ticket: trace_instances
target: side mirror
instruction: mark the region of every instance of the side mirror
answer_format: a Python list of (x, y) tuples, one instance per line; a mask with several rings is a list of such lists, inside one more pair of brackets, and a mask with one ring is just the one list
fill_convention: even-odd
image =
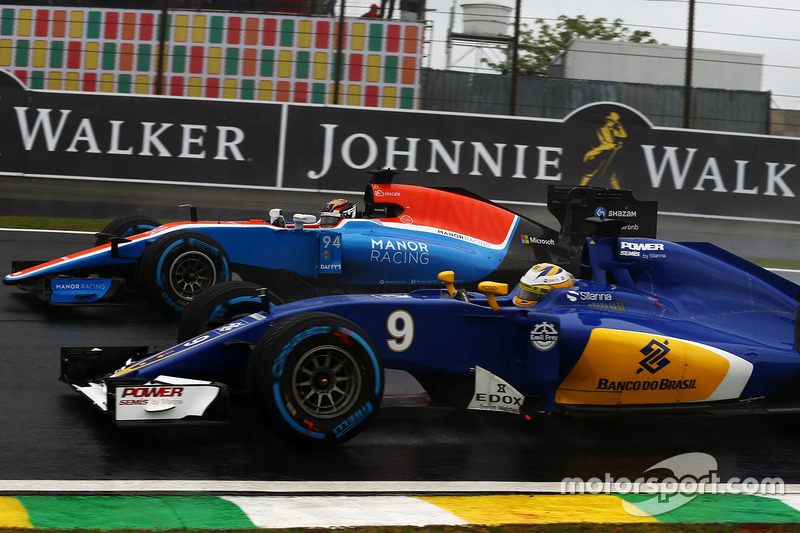
[(305, 214), (295, 214), (293, 217), (294, 229), (298, 230), (302, 229), (305, 224), (313, 224), (317, 222), (317, 218), (313, 215)]
[(456, 291), (454, 284), (454, 271), (443, 271), (438, 274), (438, 279), (444, 283), (447, 291), (450, 296), (454, 295)]
[(488, 281), (479, 282), (478, 290), (486, 296), (490, 307), (496, 311), (500, 309), (500, 307), (496, 300), (497, 295), (508, 295), (508, 285), (505, 283), (499, 283)]

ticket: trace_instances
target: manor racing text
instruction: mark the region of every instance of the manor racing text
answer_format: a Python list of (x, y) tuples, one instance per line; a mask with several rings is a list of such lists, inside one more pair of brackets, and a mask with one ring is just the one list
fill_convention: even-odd
[(371, 239), (370, 262), (376, 262), (398, 264), (428, 264), (429, 260), (429, 253), (427, 244), (414, 241), (395, 240), (387, 239)]

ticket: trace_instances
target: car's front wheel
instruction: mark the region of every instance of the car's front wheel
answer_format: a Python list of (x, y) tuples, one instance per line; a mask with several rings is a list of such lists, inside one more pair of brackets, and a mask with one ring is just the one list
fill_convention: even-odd
[[(246, 281), (234, 280), (215, 285), (202, 293), (189, 304), (179, 322), (177, 342), (180, 343), (235, 320), (240, 317), (249, 315), (264, 310), (267, 304), (260, 295), (261, 285)], [(270, 291), (268, 295), (268, 306), (278, 305), (283, 302)]]
[(378, 352), (364, 331), (355, 324), (336, 315), (315, 312), (303, 313), (286, 318), (273, 325), (258, 343), (251, 357), (248, 370), (248, 386), (253, 403), (271, 428), (292, 441), (314, 447), (330, 446), (341, 443), (357, 435), (375, 415), (382, 397), (384, 383), (383, 370)]
[(153, 306), (164, 311), (169, 316), (179, 318), (191, 302), (202, 293), (218, 283), (229, 281), (232, 275), (228, 257), (221, 245), (214, 239), (200, 232), (188, 230), (175, 232), (161, 237), (145, 250), (140, 259), (139, 266), (139, 282), (145, 295)]

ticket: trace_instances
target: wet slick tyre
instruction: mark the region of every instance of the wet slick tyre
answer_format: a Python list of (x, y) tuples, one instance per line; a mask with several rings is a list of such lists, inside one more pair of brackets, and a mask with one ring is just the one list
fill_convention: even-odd
[[(177, 342), (182, 343), (192, 338), (242, 317), (264, 310), (265, 304), (259, 295), (261, 285), (245, 281), (234, 280), (215, 285), (201, 293), (189, 304), (180, 320), (178, 329)], [(284, 303), (269, 291), (269, 301), (270, 307)]]
[(229, 260), (222, 246), (214, 239), (200, 232), (190, 230), (177, 232), (160, 237), (144, 251), (139, 262), (139, 284), (151, 305), (163, 311), (170, 317), (179, 318), (193, 299), (216, 284), (231, 280), (231, 270)]
[[(154, 219), (149, 217), (138, 215), (132, 215), (115, 219), (106, 225), (101, 232), (101, 234), (114, 235), (120, 237), (125, 238), (145, 232), (160, 226), (162, 224)], [(109, 241), (104, 237), (96, 237), (95, 246), (99, 246)]]
[(312, 312), (300, 314), (283, 319), (269, 329), (256, 346), (249, 363), (248, 374), (248, 388), (254, 404), (268, 425), (279, 434), (297, 443), (310, 447), (327, 447), (341, 443), (357, 435), (375, 415), (383, 394), (384, 375), (378, 352), (364, 331), (353, 323), (333, 314)]

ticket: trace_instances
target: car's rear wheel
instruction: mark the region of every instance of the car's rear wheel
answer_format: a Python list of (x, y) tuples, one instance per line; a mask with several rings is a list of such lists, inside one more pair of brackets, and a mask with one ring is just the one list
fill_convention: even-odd
[[(178, 331), (177, 342), (181, 343), (239, 318), (264, 310), (266, 304), (260, 296), (261, 285), (246, 281), (234, 280), (215, 285), (199, 295), (189, 304), (180, 320)], [(270, 291), (268, 295), (269, 306), (279, 305), (282, 301)]]
[(231, 279), (231, 268), (227, 255), (221, 245), (214, 239), (202, 233), (190, 230), (172, 233), (158, 239), (142, 253), (139, 265), (139, 284), (150, 303), (171, 317), (179, 318), (190, 303), (202, 293), (217, 284)]
[(154, 219), (149, 217), (138, 215), (129, 216), (118, 218), (107, 224), (96, 238), (95, 246), (99, 246), (108, 242), (108, 238), (101, 235), (112, 235), (124, 238), (139, 234), (157, 227), (162, 224)]
[(251, 357), (248, 370), (248, 386), (253, 403), (271, 428), (291, 441), (314, 447), (330, 446), (341, 443), (357, 435), (375, 415), (383, 394), (384, 378), (379, 353), (364, 331), (355, 324), (336, 315), (313, 312), (287, 317), (271, 327), (258, 343)]

